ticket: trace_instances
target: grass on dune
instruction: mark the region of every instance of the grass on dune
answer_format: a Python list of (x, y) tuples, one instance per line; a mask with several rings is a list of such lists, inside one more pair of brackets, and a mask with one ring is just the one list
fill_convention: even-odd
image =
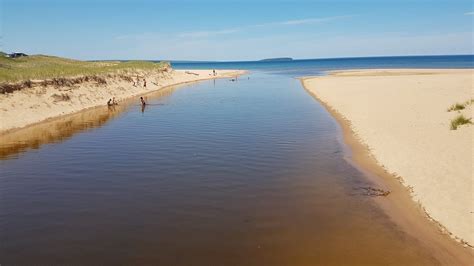
[(467, 118), (462, 115), (459, 115), (451, 121), (451, 130), (455, 130), (461, 125), (468, 124), (472, 124), (471, 119), (472, 118)]
[(453, 111), (457, 111), (465, 109), (465, 106), (462, 104), (457, 103), (453, 105), (448, 109), (448, 112)]
[[(472, 124), (472, 119), (470, 118), (466, 118), (464, 115), (460, 114), (455, 117), (455, 118), (451, 120), (450, 127), (451, 130), (456, 130), (459, 126), (468, 124)], [(474, 103), (474, 99), (470, 99), (462, 103), (456, 103), (451, 106), (447, 109), (448, 112), (457, 111), (457, 113), (461, 113), (462, 112), (460, 111), (465, 109)]]
[(471, 105), (474, 101), (474, 99), (470, 99), (463, 103), (456, 103), (451, 106), (446, 110), (449, 112), (454, 111), (458, 111), (463, 110), (469, 105)]
[(129, 61), (125, 62), (115, 61), (98, 61), (92, 62), (69, 59), (51, 56), (38, 55), (16, 58), (10, 58), (0, 55), (0, 83), (24, 81), (29, 80), (40, 80), (56, 78), (97, 75), (112, 73), (132, 73), (138, 70), (162, 70), (170, 64), (164, 62), (157, 63), (146, 61)]

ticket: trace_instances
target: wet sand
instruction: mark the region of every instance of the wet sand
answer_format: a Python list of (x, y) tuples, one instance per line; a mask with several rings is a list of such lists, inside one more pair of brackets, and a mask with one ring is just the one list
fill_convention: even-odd
[[(333, 105), (333, 103), (322, 97), (315, 88), (319, 85), (318, 81), (323, 77), (309, 77), (300, 79), (307, 92), (320, 102), (337, 121), (341, 128), (343, 137), (341, 141), (348, 145), (346, 160), (368, 176), (370, 180), (385, 190), (391, 191), (388, 197), (379, 197), (374, 199), (387, 213), (392, 219), (411, 235), (425, 242), (439, 261), (447, 265), (469, 265), (474, 259), (473, 249), (465, 242), (460, 243), (459, 238), (455, 238), (447, 228), (431, 217), (422, 203), (413, 201), (413, 189), (407, 188), (401, 177), (388, 171), (374, 155), (371, 148), (358, 133), (354, 131), (354, 122), (348, 119), (345, 112), (343, 113)], [(412, 78), (421, 71), (423, 76), (430, 75), (434, 70), (401, 70), (378, 70), (376, 77), (385, 76), (399, 77), (402, 71), (405, 78)], [(374, 74), (369, 71), (338, 72), (331, 78), (336, 79), (341, 76), (370, 76)], [(348, 88), (335, 82), (330, 90), (344, 90)], [(357, 103), (356, 99), (349, 92), (347, 95), (353, 103)], [(472, 202), (466, 202), (467, 206), (472, 206)], [(441, 106), (442, 110), (447, 111), (445, 107)], [(460, 73), (470, 73), (464, 70)], [(452, 69), (446, 72), (454, 72)], [(471, 187), (468, 182), (467, 188)], [(468, 219), (470, 214), (466, 214)]]

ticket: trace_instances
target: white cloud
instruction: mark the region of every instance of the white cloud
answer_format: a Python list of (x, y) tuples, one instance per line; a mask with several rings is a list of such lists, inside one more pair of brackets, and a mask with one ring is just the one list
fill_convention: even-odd
[(277, 25), (293, 25), (312, 24), (319, 23), (337, 20), (347, 18), (352, 17), (354, 16), (333, 16), (335, 17), (317, 18), (313, 18), (296, 20), (292, 20), (281, 22), (274, 23)]
[[(463, 54), (472, 54), (472, 32), (409, 34), (402, 32), (386, 32), (375, 34), (348, 33), (340, 35), (336, 35), (316, 32), (312, 34), (301, 33), (293, 34), (290, 39), (287, 33), (282, 32), (270, 35), (254, 35), (247, 38), (218, 38), (214, 39), (200, 38), (181, 39), (175, 38), (160, 38), (137, 41), (129, 40), (123, 42), (114, 42), (113, 45), (121, 45), (114, 49), (110, 49), (111, 44), (90, 44), (90, 47), (54, 48), (62, 54), (74, 54), (83, 59), (143, 59), (186, 60), (255, 60), (263, 58), (282, 57), (305, 58), (323, 58), (334, 57), (402, 55)], [(79, 51), (70, 51), (65, 49), (77, 49)]]
[(258, 28), (266, 27), (285, 26), (294, 26), (308, 24), (314, 24), (321, 23), (343, 19), (352, 17), (354, 16), (332, 16), (334, 17), (311, 18), (292, 20), (265, 23), (261, 24), (247, 25), (236, 27), (224, 29), (212, 30), (204, 30), (196, 31), (184, 32), (173, 34), (165, 34), (157, 32), (149, 32), (133, 34), (120, 35), (113, 38), (116, 40), (135, 40), (139, 41), (152, 40), (167, 38), (194, 39), (202, 39), (216, 36), (232, 34), (239, 32), (243, 32), (246, 30), (250, 30)]
[(186, 32), (178, 34), (178, 37), (181, 38), (196, 38), (209, 37), (219, 35), (231, 34), (237, 32), (241, 30), (242, 29), (236, 28), (232, 28), (234, 29), (227, 29), (211, 31), (204, 31)]
[(463, 15), (469, 16), (473, 16), (474, 14), (474, 12), (468, 12)]
[(168, 34), (153, 32), (142, 32), (144, 33), (131, 34), (119, 35), (114, 37), (115, 40), (134, 40), (138, 41), (143, 40), (153, 40), (167, 38), (172, 37)]
[(348, 18), (354, 16), (332, 16), (334, 17), (312, 18), (293, 20), (274, 22), (264, 23), (262, 24), (248, 25), (226, 29), (216, 30), (212, 30), (189, 32), (179, 33), (176, 37), (183, 38), (203, 38), (215, 36), (220, 35), (233, 34), (237, 32), (240, 32), (254, 28), (258, 28), (274, 26), (293, 26), (307, 24), (313, 24), (326, 22)]

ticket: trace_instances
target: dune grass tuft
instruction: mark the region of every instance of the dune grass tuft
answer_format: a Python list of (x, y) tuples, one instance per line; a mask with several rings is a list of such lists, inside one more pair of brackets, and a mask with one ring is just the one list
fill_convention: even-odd
[(460, 126), (466, 124), (472, 124), (471, 119), (472, 118), (467, 118), (462, 115), (459, 115), (451, 121), (451, 130), (455, 130)]
[(448, 112), (454, 111), (458, 111), (463, 110), (469, 105), (472, 105), (470, 104), (474, 103), (474, 99), (470, 99), (463, 103), (456, 103), (452, 105), (452, 106), (447, 109)]
[(455, 104), (454, 104), (450, 107), (449, 107), (447, 111), (449, 112), (453, 111), (457, 111), (465, 109), (465, 105), (463, 104), (457, 103)]

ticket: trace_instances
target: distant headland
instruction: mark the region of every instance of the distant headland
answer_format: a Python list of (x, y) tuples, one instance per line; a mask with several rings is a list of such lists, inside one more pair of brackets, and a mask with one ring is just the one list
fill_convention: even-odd
[(286, 57), (283, 57), (279, 58), (271, 58), (259, 60), (262, 61), (292, 61), (293, 59), (294, 58)]

